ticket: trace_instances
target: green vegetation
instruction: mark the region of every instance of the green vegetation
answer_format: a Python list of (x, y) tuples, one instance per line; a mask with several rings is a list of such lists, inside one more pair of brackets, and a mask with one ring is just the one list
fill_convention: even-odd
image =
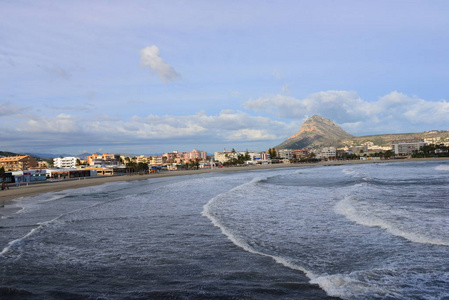
[(243, 156), (243, 154), (238, 154), (237, 157), (231, 158), (226, 162), (223, 163), (223, 166), (231, 166), (242, 165), (246, 163), (244, 162), (251, 160), (251, 158), (247, 150), (246, 152)]
[(273, 159), (277, 158), (278, 154), (277, 155), (277, 150), (274, 148), (269, 148), (267, 152), (270, 156), (271, 159)]
[(416, 158), (437, 157), (449, 157), (449, 146), (446, 146), (443, 144), (438, 145), (434, 144), (430, 144), (420, 148), (419, 150), (414, 150), (411, 157)]
[(200, 162), (199, 164), (199, 159), (195, 159), (197, 160), (187, 162), (184, 164), (184, 168), (187, 170), (190, 169), (194, 169), (198, 170), (199, 168)]

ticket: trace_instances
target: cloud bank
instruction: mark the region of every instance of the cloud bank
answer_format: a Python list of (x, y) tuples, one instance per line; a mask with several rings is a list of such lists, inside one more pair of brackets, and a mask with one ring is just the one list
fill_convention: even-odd
[(141, 60), (142, 65), (147, 66), (156, 71), (159, 76), (164, 83), (169, 83), (167, 82), (179, 80), (180, 76), (171, 66), (164, 62), (164, 61), (160, 56), (158, 46), (153, 45), (140, 50)]
[(32, 145), (33, 151), (48, 151), (48, 149), (68, 147), (98, 147), (107, 148), (111, 151), (120, 146), (129, 150), (139, 146), (147, 146), (162, 152), (193, 145), (211, 152), (220, 150), (222, 145), (258, 150), (265, 150), (276, 145), (297, 131), (306, 118), (316, 114), (333, 120), (351, 134), (358, 135), (415, 132), (421, 132), (427, 130), (447, 130), (449, 122), (449, 103), (444, 100), (433, 102), (396, 92), (392, 92), (372, 102), (362, 99), (357, 93), (350, 91), (326, 91), (312, 94), (302, 99), (281, 95), (270, 96), (246, 101), (243, 106), (249, 111), (222, 110), (219, 114), (207, 114), (204, 110), (194, 114), (180, 115), (134, 115), (127, 118), (105, 115), (92, 117), (77, 113), (72, 108), (52, 116), (29, 112), (26, 108), (8, 103), (0, 103), (0, 124), (3, 129), (0, 133), (0, 140), (4, 149), (25, 151)]
[(333, 120), (351, 133), (358, 135), (405, 132), (416, 132), (433, 129), (448, 129), (449, 119), (449, 103), (444, 100), (434, 102), (410, 96), (394, 91), (374, 101), (369, 102), (361, 98), (355, 91), (324, 91), (308, 95), (302, 99), (281, 95), (277, 95), (248, 100), (244, 104), (245, 109), (261, 112), (286, 120), (297, 120), (302, 117), (317, 114)]
[(0, 140), (4, 141), (1, 146), (11, 149), (26, 149), (33, 144), (33, 151), (48, 151), (52, 148), (68, 147), (107, 146), (111, 148), (121, 145), (129, 148), (136, 145), (148, 145), (171, 144), (173, 148), (164, 151), (174, 150), (178, 147), (184, 148), (188, 144), (205, 145), (207, 149), (210, 145), (228, 143), (232, 145), (243, 143), (251, 149), (252, 144), (261, 142), (272, 144), (285, 137), (290, 132), (299, 124), (286, 123), (272, 120), (266, 117), (254, 116), (238, 111), (225, 110), (216, 115), (208, 115), (202, 111), (193, 115), (179, 116), (167, 115), (163, 116), (149, 115), (145, 117), (135, 115), (126, 120), (119, 117), (104, 116), (93, 118), (82, 118), (67, 114), (59, 114), (53, 117), (44, 116), (36, 114), (21, 114), (4, 118), (3, 124), (9, 124), (6, 130), (0, 132)]

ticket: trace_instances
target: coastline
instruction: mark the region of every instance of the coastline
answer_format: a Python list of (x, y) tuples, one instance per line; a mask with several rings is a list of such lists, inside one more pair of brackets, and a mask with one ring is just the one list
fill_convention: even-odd
[(120, 181), (146, 180), (151, 178), (155, 178), (175, 176), (182, 176), (209, 173), (224, 172), (254, 171), (258, 170), (282, 168), (296, 168), (320, 166), (324, 166), (375, 163), (395, 163), (411, 161), (426, 161), (449, 160), (446, 156), (442, 158), (429, 158), (409, 159), (387, 160), (382, 160), (328, 161), (313, 163), (279, 164), (260, 165), (254, 166), (253, 165), (237, 167), (231, 167), (208, 169), (170, 171), (164, 171), (155, 174), (135, 175), (109, 176), (87, 178), (83, 178), (67, 180), (40, 183), (18, 186), (11, 186), (9, 190), (0, 191), (0, 205), (4, 205), (0, 209), (0, 215), (6, 214), (11, 208), (10, 206), (14, 205), (16, 199), (23, 197), (52, 192), (57, 192), (69, 189), (74, 189), (105, 184), (108, 183)]

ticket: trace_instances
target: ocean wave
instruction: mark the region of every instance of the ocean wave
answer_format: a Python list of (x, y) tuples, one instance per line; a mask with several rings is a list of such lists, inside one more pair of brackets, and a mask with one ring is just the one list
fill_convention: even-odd
[(347, 197), (335, 204), (334, 210), (335, 212), (360, 225), (372, 227), (378, 227), (383, 229), (395, 236), (401, 237), (413, 242), (417, 243), (438, 245), (445, 246), (449, 246), (449, 241), (438, 238), (431, 237), (418, 233), (402, 230), (395, 225), (385, 220), (375, 216), (372, 212), (364, 208), (354, 206), (354, 201), (351, 197)]
[[(58, 222), (62, 224), (66, 221), (63, 220), (64, 218), (80, 211), (87, 210), (112, 202), (121, 201), (121, 199), (117, 199), (113, 200), (100, 202), (97, 202), (93, 204), (86, 207), (77, 208), (77, 209), (61, 214), (54, 218), (48, 221), (42, 222), (37, 223), (33, 229), (22, 237), (9, 242), (7, 246), (0, 252), (0, 257), (6, 257), (5, 255), (9, 252), (14, 249), (20, 249), (24, 244), (25, 240), (38, 233), (42, 231), (47, 227), (51, 225), (55, 226)], [(57, 199), (55, 199), (47, 201), (53, 201)], [(69, 222), (74, 220), (66, 220)]]
[(399, 299), (403, 300), (408, 299), (444, 299), (448, 294), (440, 289), (449, 285), (449, 279), (445, 271), (429, 270), (424, 270), (412, 267), (387, 268), (376, 268), (372, 269), (355, 271), (347, 274), (336, 274), (319, 276), (311, 281), (311, 283), (319, 285), (328, 295), (342, 298), (343, 299), (354, 299), (358, 300), (365, 299)]
[(449, 165), (443, 164), (442, 165), (438, 165), (436, 168), (435, 166), (435, 170), (442, 171), (449, 171)]
[(214, 216), (212, 209), (213, 204), (218, 201), (228, 198), (231, 193), (244, 189), (247, 189), (249, 185), (254, 185), (260, 182), (266, 181), (268, 177), (259, 178), (254, 178), (250, 181), (234, 188), (211, 199), (208, 203), (204, 205), (202, 215), (206, 217), (211, 221), (214, 226), (218, 227), (221, 231), (232, 243), (246, 251), (254, 254), (272, 258), (276, 262), (286, 267), (303, 272), (308, 278), (312, 279), (317, 277), (314, 273), (300, 266), (285, 258), (273, 255), (257, 250), (250, 245), (243, 239), (239, 237), (235, 234), (223, 224)]
[(396, 299), (403, 299), (403, 297), (400, 289), (391, 287), (390, 288), (386, 282), (390, 279), (392, 271), (390, 270), (375, 269), (373, 270), (358, 271), (347, 274), (337, 274), (320, 276), (312, 280), (311, 283), (318, 284), (328, 295), (345, 299), (383, 299), (387, 298)]

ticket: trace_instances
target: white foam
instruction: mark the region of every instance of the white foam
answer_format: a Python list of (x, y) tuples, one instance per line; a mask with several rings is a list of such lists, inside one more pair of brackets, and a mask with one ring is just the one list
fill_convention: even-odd
[(449, 171), (449, 165), (440, 165), (436, 167), (435, 170), (442, 171)]
[(341, 171), (345, 174), (348, 175), (356, 175), (357, 173), (354, 168), (345, 168)]
[(318, 284), (328, 295), (345, 299), (369, 299), (375, 296), (377, 298), (383, 298), (388, 295), (391, 298), (400, 299), (401, 295), (400, 291), (396, 291), (381, 284), (380, 285), (378, 280), (367, 281), (367, 277), (369, 277), (370, 273), (376, 273), (376, 270), (368, 270), (366, 271), (358, 271), (347, 274), (338, 274), (321, 276), (311, 280), (311, 283)]
[(354, 200), (350, 197), (346, 197), (335, 205), (334, 210), (337, 213), (344, 216), (350, 220), (360, 225), (372, 227), (379, 227), (385, 230), (391, 234), (395, 236), (401, 237), (413, 242), (417, 243), (439, 245), (445, 246), (449, 246), (449, 241), (443, 240), (442, 239), (429, 237), (422, 234), (406, 231), (399, 228), (393, 224), (376, 216), (370, 212), (357, 207), (357, 209), (353, 204)]
[(3, 256), (13, 248), (18, 247), (22, 245), (24, 240), (30, 237), (40, 230), (42, 227), (47, 225), (48, 224), (40, 223), (39, 223), (38, 227), (33, 229), (28, 233), (24, 236), (20, 238), (9, 242), (7, 246), (0, 252), (0, 256), (5, 257)]

